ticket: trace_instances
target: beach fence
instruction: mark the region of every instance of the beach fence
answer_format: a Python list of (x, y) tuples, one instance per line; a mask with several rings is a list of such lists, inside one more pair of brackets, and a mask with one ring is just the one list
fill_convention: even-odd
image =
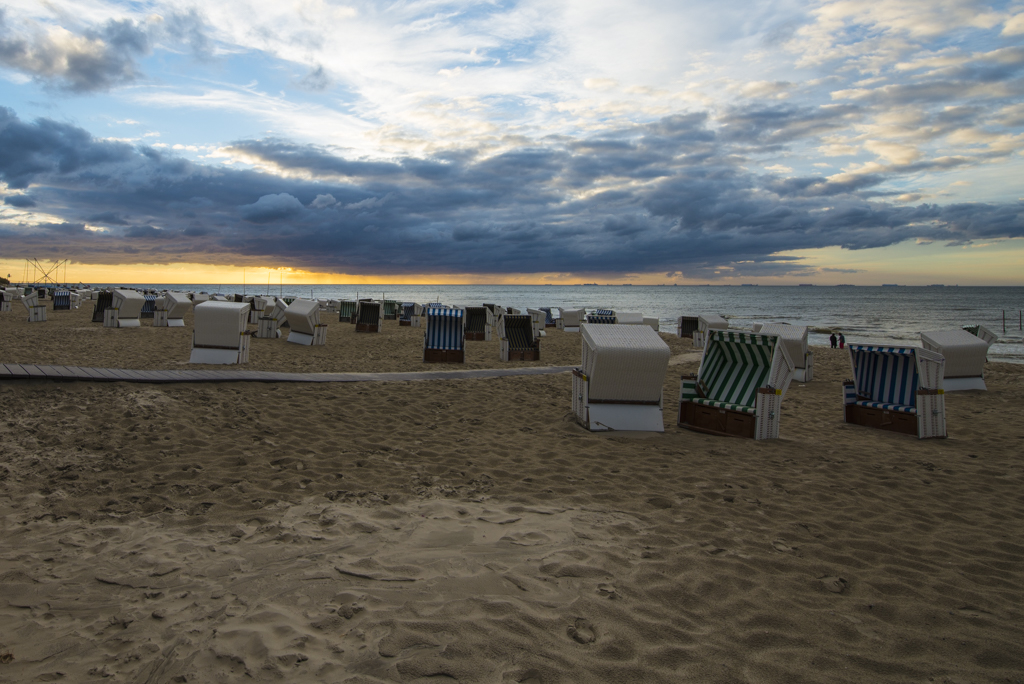
[[(1018, 314), (1019, 322), (1019, 331), (1024, 331), (1024, 310), (1019, 310)], [(1006, 334), (1006, 311), (1002, 309), (1002, 321), (1003, 333)]]

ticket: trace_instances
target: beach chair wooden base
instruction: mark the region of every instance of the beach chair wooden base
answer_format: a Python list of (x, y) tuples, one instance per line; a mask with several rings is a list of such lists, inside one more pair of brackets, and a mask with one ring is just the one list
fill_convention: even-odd
[(504, 350), (501, 360), (506, 361), (540, 361), (540, 354), (539, 349), (523, 350)]
[(945, 391), (985, 390), (988, 389), (982, 376), (975, 376), (973, 377), (945, 377), (943, 381), (943, 387)]
[(287, 341), (293, 343), (301, 344), (307, 346), (318, 346), (326, 344), (326, 332), (327, 326), (323, 324), (315, 326), (313, 335), (306, 334), (296, 331), (291, 331)]
[(465, 341), (488, 341), (489, 337), (488, 333), (484, 332), (477, 331), (471, 332), (467, 331), (465, 334)]
[(906, 434), (918, 437), (917, 415), (851, 404), (846, 406), (845, 418), (848, 423)]
[(423, 359), (425, 363), (464, 363), (464, 357), (465, 353), (464, 349), (457, 350), (424, 349), (424, 357)]
[(356, 323), (356, 328), (355, 332), (359, 333), (362, 332), (373, 333), (377, 333), (381, 332), (381, 327), (380, 323), (373, 324), (367, 323)]
[(687, 402), (682, 402), (679, 408), (678, 425), (683, 428), (699, 432), (723, 436), (732, 436), (756, 439), (756, 417), (750, 414)]
[(573, 411), (580, 425), (591, 432), (606, 431), (627, 431), (664, 432), (663, 408), (661, 402), (603, 402), (589, 399), (589, 381), (586, 375), (578, 369), (573, 369), (572, 384)]
[(399, 326), (410, 327), (411, 327), (412, 323), (411, 319), (399, 319)]
[(47, 309), (45, 305), (39, 305), (37, 306), (33, 306), (29, 308), (29, 315), (28, 322), (47, 322)]
[(269, 317), (264, 317), (257, 320), (257, 332), (256, 337), (262, 339), (277, 339), (281, 337), (281, 332), (277, 320)]
[(190, 357), (189, 363), (204, 364), (217, 364), (222, 365), (247, 363), (249, 354), (250, 334), (244, 333), (239, 336), (239, 347), (230, 349), (209, 347), (193, 347)]

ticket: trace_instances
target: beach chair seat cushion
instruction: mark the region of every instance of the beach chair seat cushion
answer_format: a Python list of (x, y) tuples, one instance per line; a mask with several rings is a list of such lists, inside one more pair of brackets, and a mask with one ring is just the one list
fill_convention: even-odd
[(858, 400), (852, 403), (858, 406), (866, 407), (911, 414), (916, 414), (917, 410), (915, 406), (864, 400)]
[(699, 398), (691, 399), (692, 403), (711, 407), (718, 408), (745, 413), (752, 415), (756, 415), (756, 407), (737, 404), (705, 398)]

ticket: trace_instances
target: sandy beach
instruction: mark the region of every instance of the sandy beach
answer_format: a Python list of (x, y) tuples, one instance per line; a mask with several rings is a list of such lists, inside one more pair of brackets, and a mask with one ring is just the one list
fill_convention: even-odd
[[(779, 441), (756, 441), (697, 434), (675, 426), (679, 376), (696, 371), (700, 354), (672, 331), (661, 333), (673, 353), (665, 385), (665, 433), (588, 433), (572, 419), (569, 374), (490, 379), (332, 384), (223, 383), (162, 385), (0, 380), (0, 682), (436, 682), (553, 684), (563, 682), (1000, 682), (1024, 682), (1024, 365), (989, 363), (986, 392), (947, 393), (948, 440), (923, 440), (842, 423), (840, 383), (851, 374), (846, 351), (817, 348), (813, 383), (793, 384), (784, 402)], [(48, 312), (49, 321), (30, 325), (20, 304), (0, 315), (0, 362), (144, 369), (210, 368), (190, 365), (191, 313), (184, 328), (105, 329), (91, 322), (92, 303), (72, 312)], [(328, 313), (327, 345), (310, 347), (253, 338), (247, 370), (378, 372), (500, 367), (497, 342), (468, 342), (465, 365), (423, 364), (422, 331), (387, 320), (381, 334), (360, 334)], [(579, 364), (580, 336), (548, 329), (538, 362), (511, 365), (554, 366)]]

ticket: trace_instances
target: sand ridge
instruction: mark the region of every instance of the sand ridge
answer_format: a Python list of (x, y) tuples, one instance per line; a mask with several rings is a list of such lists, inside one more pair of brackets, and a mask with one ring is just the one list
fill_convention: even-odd
[[(780, 440), (760, 442), (707, 436), (676, 428), (672, 414), (680, 374), (697, 369), (690, 343), (666, 337), (675, 359), (665, 383), (665, 434), (588, 434), (571, 419), (568, 375), (345, 385), (151, 385), (0, 381), (0, 657), (0, 681), (560, 682), (1015, 682), (1024, 670), (1024, 549), (1021, 448), (1024, 444), (1024, 368), (992, 363), (986, 370), (990, 391), (947, 394), (950, 439), (925, 441), (841, 423), (840, 381), (850, 374), (845, 352), (817, 349), (815, 382), (793, 385), (783, 406)], [(375, 347), (341, 331), (331, 355), (282, 342), (276, 353), (289, 364), (363, 370), (421, 369), (418, 338), (389, 321), (394, 357), (366, 358)], [(98, 333), (69, 319), (68, 330), (34, 323), (34, 348), (11, 348), (21, 314), (0, 314), (5, 361), (82, 364), (80, 341)], [(154, 338), (111, 329), (92, 351), (134, 367), (171, 367), (149, 358)], [(543, 343), (565, 355), (541, 363), (578, 362), (579, 335), (553, 332)], [(499, 367), (496, 342), (480, 344), (480, 367)]]

